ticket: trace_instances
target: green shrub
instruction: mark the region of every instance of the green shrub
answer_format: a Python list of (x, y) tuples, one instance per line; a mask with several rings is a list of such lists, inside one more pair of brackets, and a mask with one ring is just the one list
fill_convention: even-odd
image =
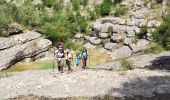
[(118, 5), (115, 10), (114, 16), (115, 15), (117, 17), (118, 17), (125, 14), (126, 10), (126, 8), (122, 6), (120, 6)]
[(137, 38), (141, 39), (147, 36), (148, 31), (148, 27), (147, 26), (143, 26), (140, 30), (140, 32), (138, 33), (136, 33)]
[(119, 71), (125, 71), (134, 69), (134, 67), (132, 63), (133, 62), (128, 61), (125, 59), (124, 59), (120, 62), (120, 66)]
[(48, 26), (45, 32), (44, 33), (47, 37), (49, 39), (53, 42), (53, 45), (57, 45), (59, 41), (63, 40), (67, 41), (68, 39), (69, 37), (70, 39), (70, 34), (69, 34), (67, 29), (66, 28), (63, 24), (58, 24), (56, 25), (52, 25)]
[(170, 21), (170, 12), (165, 18), (161, 25), (160, 26), (156, 28), (156, 31), (152, 33), (152, 34), (154, 41), (160, 45), (167, 50), (170, 50), (170, 23), (169, 25)]
[(39, 25), (40, 23), (40, 18), (38, 10), (32, 5), (23, 5), (19, 7), (18, 8), (18, 13), (16, 17), (16, 20), (21, 23), (27, 26), (29, 26), (34, 27)]
[(113, 0), (113, 2), (112, 3), (116, 5), (117, 4), (118, 4), (123, 0)]
[(80, 5), (87, 6), (89, 0), (78, 0)]
[(42, 0), (44, 6), (50, 7), (51, 9), (52, 5), (53, 7), (56, 2), (56, 0)]
[(81, 51), (83, 47), (83, 45), (76, 42), (70, 39), (66, 41), (65, 46), (65, 47), (69, 49)]
[(157, 54), (162, 52), (163, 50), (164, 52), (164, 48), (162, 47), (160, 47), (162, 46), (156, 43), (153, 43), (149, 45), (151, 46), (146, 50), (144, 52), (148, 54), (151, 54), (149, 53), (153, 54)]
[(74, 23), (76, 20), (76, 14), (75, 16), (73, 12), (68, 12), (67, 14), (68, 20), (70, 23)]
[(96, 15), (98, 18), (101, 12), (101, 5), (95, 5), (95, 9)]
[(95, 12), (91, 11), (90, 12), (90, 20), (96, 20), (96, 16)]
[(71, 0), (72, 4), (73, 10), (78, 10), (79, 8), (80, 3), (79, 0)]
[(109, 15), (110, 11), (111, 6), (110, 8), (110, 2), (108, 0), (104, 0), (104, 1), (101, 5), (101, 15), (104, 16)]
[(64, 5), (62, 0), (58, 0), (54, 3), (53, 8), (55, 11), (62, 11)]
[(0, 36), (8, 36), (9, 34), (7, 30), (8, 30), (8, 25), (12, 22), (12, 18), (10, 16), (3, 12), (0, 12)]
[(88, 24), (85, 18), (84, 17), (80, 17), (79, 21), (80, 29), (81, 32), (86, 33), (86, 29), (88, 25)]

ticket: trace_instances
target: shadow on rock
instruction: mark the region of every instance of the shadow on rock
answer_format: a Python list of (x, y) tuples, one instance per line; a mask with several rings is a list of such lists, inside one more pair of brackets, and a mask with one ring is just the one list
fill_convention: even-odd
[(145, 67), (151, 70), (165, 70), (170, 71), (170, 56), (160, 56), (162, 57), (157, 57), (155, 60), (151, 61), (152, 65)]
[(121, 86), (122, 87), (113, 88), (108, 91), (108, 95), (114, 97), (117, 95), (118, 96), (120, 96), (121, 97), (117, 100), (169, 100), (170, 96), (170, 76), (152, 76), (154, 77), (139, 78), (133, 79), (128, 82), (124, 82)]

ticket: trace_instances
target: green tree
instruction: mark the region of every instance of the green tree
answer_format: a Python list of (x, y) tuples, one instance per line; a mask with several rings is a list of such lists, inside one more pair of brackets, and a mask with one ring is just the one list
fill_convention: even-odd
[(34, 27), (39, 25), (40, 23), (40, 19), (39, 12), (33, 5), (29, 4), (25, 4), (19, 7), (18, 8), (18, 13), (16, 17), (17, 21), (27, 26), (29, 26)]
[(104, 16), (109, 15), (110, 11), (110, 7), (111, 9), (110, 5), (110, 1), (108, 0), (104, 0), (104, 1), (101, 5), (101, 15)]
[(10, 16), (3, 12), (0, 12), (0, 36), (8, 36), (9, 34), (7, 30), (8, 30), (8, 25), (12, 22), (12, 18)]
[(166, 17), (162, 23), (159, 27), (157, 27), (156, 31), (152, 33), (153, 38), (155, 41), (156, 42), (166, 49), (169, 50), (170, 50), (170, 23), (169, 25), (170, 21), (170, 12)]
[(56, 2), (56, 0), (42, 0), (44, 6), (50, 7), (51, 9), (52, 5), (53, 7)]
[(79, 8), (80, 3), (79, 0), (72, 0), (72, 4), (73, 10), (78, 10)]
[(80, 17), (79, 21), (80, 29), (81, 32), (86, 33), (86, 29), (88, 25), (88, 24), (85, 18), (84, 17)]

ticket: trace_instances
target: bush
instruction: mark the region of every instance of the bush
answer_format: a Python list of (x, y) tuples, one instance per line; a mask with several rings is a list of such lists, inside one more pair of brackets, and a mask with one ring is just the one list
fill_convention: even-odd
[(80, 5), (87, 6), (88, 2), (88, 0), (78, 0)]
[(133, 62), (128, 61), (125, 59), (124, 59), (120, 62), (120, 66), (119, 71), (125, 71), (134, 69), (134, 67), (132, 63)]
[(114, 16), (115, 15), (117, 17), (118, 17), (125, 14), (126, 10), (126, 8), (122, 6), (117, 6), (115, 10)]
[(104, 1), (101, 5), (101, 15), (104, 16), (109, 15), (110, 11), (111, 6), (110, 8), (110, 2), (108, 0), (104, 0)]
[(56, 11), (61, 11), (62, 10), (64, 5), (63, 6), (63, 1), (61, 0), (59, 0), (55, 2), (53, 6), (53, 9)]
[(76, 22), (76, 16), (72, 13), (74, 12), (68, 12), (67, 14), (68, 20), (71, 24), (72, 23)]
[(156, 28), (156, 31), (152, 33), (152, 34), (154, 41), (160, 45), (167, 50), (170, 50), (170, 23), (169, 25), (170, 21), (170, 12), (165, 18), (161, 25), (160, 26)]
[(56, 2), (56, 0), (42, 0), (44, 6), (50, 7), (51, 9), (52, 5), (53, 7)]
[(65, 44), (65, 47), (69, 49), (81, 51), (83, 47), (84, 46), (72, 40), (68, 40)]
[(34, 27), (39, 25), (40, 23), (40, 18), (39, 13), (36, 8), (32, 5), (28, 4), (29, 5), (24, 4), (26, 5), (23, 5), (19, 7), (18, 8), (18, 13), (16, 17), (16, 20), (21, 23), (27, 26), (29, 26)]
[(164, 48), (162, 47), (160, 47), (162, 46), (156, 43), (152, 43), (148, 49), (144, 51), (145, 53), (150, 54), (150, 53), (153, 54), (157, 54), (162, 52), (163, 50), (164, 52)]
[(96, 16), (99, 16), (101, 12), (101, 5), (95, 5), (95, 8)]
[(84, 33), (86, 33), (86, 29), (88, 25), (88, 24), (84, 17), (80, 17), (79, 23), (80, 27), (80, 31)]
[(140, 30), (140, 32), (138, 33), (136, 33), (137, 38), (141, 39), (147, 36), (148, 31), (148, 27), (147, 26), (143, 26)]
[(96, 20), (96, 14), (92, 11), (90, 11), (90, 20)]
[(72, 2), (73, 11), (74, 10), (78, 10), (79, 8), (80, 3), (79, 0), (71, 0)]
[(116, 5), (117, 4), (121, 2), (123, 0), (113, 0), (113, 2), (112, 3)]
[(47, 37), (49, 39), (53, 42), (53, 45), (57, 45), (59, 41), (63, 40), (67, 41), (68, 39), (69, 37), (70, 39), (70, 34), (69, 34), (67, 29), (66, 28), (63, 24), (58, 24), (56, 25), (52, 25), (48, 26), (45, 32), (44, 33)]
[(0, 12), (0, 36), (8, 36), (9, 34), (7, 30), (8, 30), (8, 25), (12, 22), (12, 18), (10, 16), (3, 12)]

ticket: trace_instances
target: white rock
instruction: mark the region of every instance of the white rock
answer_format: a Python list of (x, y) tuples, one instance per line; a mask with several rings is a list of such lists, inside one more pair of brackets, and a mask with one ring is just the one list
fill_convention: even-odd
[(125, 46), (122, 47), (113, 51), (111, 55), (112, 59), (118, 59), (127, 57), (131, 56), (132, 52), (129, 47)]

